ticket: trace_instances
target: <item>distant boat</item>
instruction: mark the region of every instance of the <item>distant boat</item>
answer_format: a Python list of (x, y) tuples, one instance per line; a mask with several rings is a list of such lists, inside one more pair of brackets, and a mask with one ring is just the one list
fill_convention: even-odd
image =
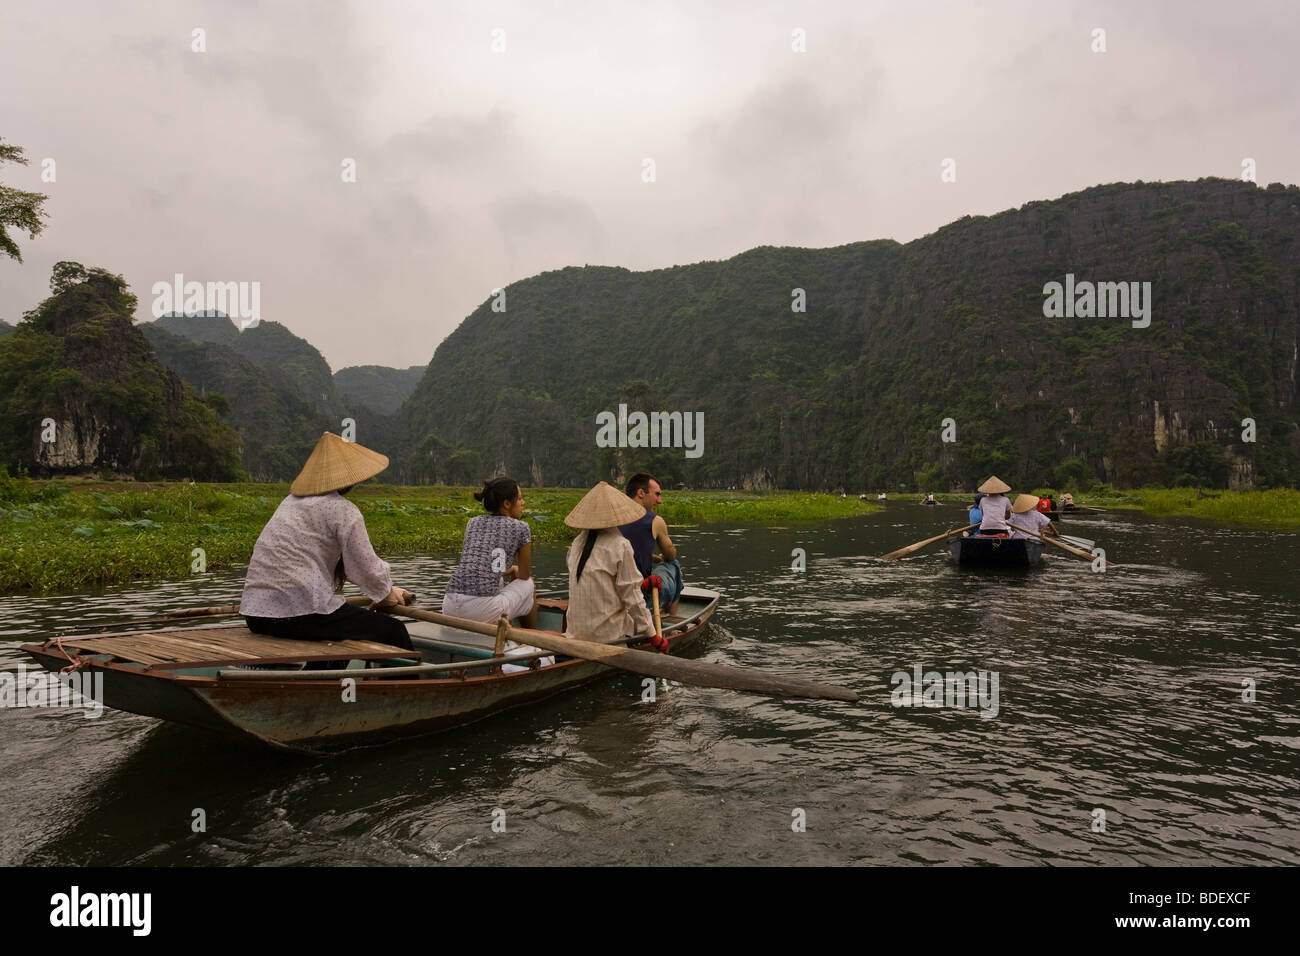
[(1061, 513), (1070, 515), (1083, 514), (1099, 514), (1103, 512), (1098, 509), (1081, 506), (1066, 504), (1060, 509)]
[(968, 535), (953, 538), (950, 543), (950, 554), (960, 564), (1015, 567), (1026, 567), (1038, 564), (1041, 560), (1044, 547), (1043, 542), (1027, 538), (1014, 538), (984, 535)]

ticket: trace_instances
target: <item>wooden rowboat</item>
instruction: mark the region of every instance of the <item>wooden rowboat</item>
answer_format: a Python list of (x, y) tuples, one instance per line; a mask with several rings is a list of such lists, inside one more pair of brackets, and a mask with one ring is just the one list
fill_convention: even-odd
[(982, 535), (968, 535), (954, 538), (950, 541), (950, 553), (959, 564), (1001, 567), (1027, 567), (1040, 563), (1045, 545), (1041, 541)]
[[(551, 660), (550, 652), (494, 654), (494, 638), (438, 624), (406, 622), (417, 654), (369, 641), (314, 642), (255, 635), (240, 621), (227, 624), (58, 639), (21, 648), (48, 670), (58, 672), (72, 663), (103, 676), (104, 706), (252, 739), (277, 747), (298, 750), (426, 733), (472, 722), (503, 710), (534, 702), (612, 673), (607, 665), (579, 659)], [(719, 593), (687, 586), (679, 600), (678, 615), (663, 617), (664, 634), (674, 655), (698, 641), (716, 609)], [(563, 632), (567, 600), (539, 598), (539, 629)], [(344, 681), (355, 678), (350, 701)], [(305, 670), (308, 662), (330, 670)]]

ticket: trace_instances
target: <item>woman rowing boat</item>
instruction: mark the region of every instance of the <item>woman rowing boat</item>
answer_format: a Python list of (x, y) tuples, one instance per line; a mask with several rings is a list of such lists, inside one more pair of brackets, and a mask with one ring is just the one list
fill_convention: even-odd
[(1009, 521), (1013, 539), (1032, 538), (1036, 535), (1040, 536), (1045, 534), (1054, 536), (1059, 534), (1048, 515), (1038, 509), (1038, 505), (1041, 499), (1031, 494), (1019, 494), (1014, 503)]
[(589, 641), (608, 642), (624, 636), (654, 634), (651, 642), (657, 649), (666, 650), (666, 641), (657, 633), (641, 592), (642, 579), (631, 543), (619, 531), (619, 526), (640, 519), (646, 509), (602, 480), (590, 490), (564, 520), (568, 526), (584, 531), (573, 542), (568, 552), (569, 594), (566, 633)]

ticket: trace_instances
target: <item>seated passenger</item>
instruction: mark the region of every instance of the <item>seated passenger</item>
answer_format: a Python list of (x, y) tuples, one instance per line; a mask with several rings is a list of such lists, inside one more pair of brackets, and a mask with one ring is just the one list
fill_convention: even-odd
[(982, 535), (999, 535), (1004, 536), (1009, 533), (1009, 517), (1011, 513), (1011, 502), (1003, 495), (1011, 490), (1009, 486), (996, 476), (992, 476), (977, 488), (985, 495), (980, 504), (982, 515), (980, 527), (978, 533)]
[(388, 466), (388, 457), (327, 432), (322, 435), (291, 488), (258, 537), (248, 568), (240, 608), (250, 631), (259, 634), (313, 641), (369, 640), (410, 650), (412, 646), (405, 624), (395, 618), (347, 604), (340, 593), (345, 579), (354, 582), (379, 608), (412, 603), (413, 594), (392, 584), (389, 565), (375, 555), (359, 508), (344, 497), (353, 486), (379, 473)]
[[(485, 481), (482, 490), (474, 495), (489, 513), (471, 518), (465, 530), (460, 561), (447, 585), (443, 601), (443, 613), (475, 621), (495, 624), (503, 614), (510, 619), (522, 618), (524, 627), (536, 628), (538, 616), (534, 582), (531, 577), (531, 528), (521, 519), (525, 503), (517, 482), (507, 476)], [(537, 649), (506, 641), (506, 652), (531, 652)], [(504, 672), (524, 669), (518, 665), (503, 665)], [(542, 658), (542, 664), (550, 663), (552, 659)]]
[(651, 645), (667, 652), (667, 642), (656, 632), (641, 591), (642, 575), (637, 567), (632, 545), (619, 531), (619, 526), (638, 520), (645, 514), (645, 508), (602, 481), (590, 490), (564, 520), (567, 525), (584, 531), (575, 538), (568, 552), (569, 594), (566, 634), (589, 641), (608, 642), (627, 636), (651, 635)]
[(521, 519), (525, 502), (517, 482), (507, 476), (485, 481), (482, 490), (473, 495), (489, 513), (469, 519), (465, 530), (460, 561), (447, 585), (443, 603), (443, 613), (480, 622), (495, 623), (502, 614), (511, 619), (522, 618), (526, 627), (536, 627), (537, 619), (534, 582), (531, 578), (531, 528)]
[[(627, 496), (646, 510), (638, 520), (621, 525), (619, 529), (632, 545), (637, 567), (642, 574), (646, 605), (652, 609), (653, 593), (646, 581), (653, 575), (659, 577), (661, 584), (659, 602), (662, 613), (674, 614), (684, 585), (677, 550), (670, 538), (665, 520), (656, 514), (657, 508), (662, 501), (661, 486), (651, 475), (640, 473), (629, 479), (626, 486)], [(657, 544), (660, 552), (654, 552)]]
[(981, 493), (976, 493), (974, 497), (974, 502), (968, 509), (968, 524), (977, 524), (981, 523), (983, 516), (983, 512), (980, 506), (982, 500), (985, 496)]
[(1012, 530), (1011, 538), (1038, 540), (1034, 536), (1025, 532), (1030, 531), (1040, 535), (1058, 535), (1059, 533), (1049, 517), (1037, 509), (1038, 497), (1031, 494), (1019, 494), (1014, 502), (1009, 523)]

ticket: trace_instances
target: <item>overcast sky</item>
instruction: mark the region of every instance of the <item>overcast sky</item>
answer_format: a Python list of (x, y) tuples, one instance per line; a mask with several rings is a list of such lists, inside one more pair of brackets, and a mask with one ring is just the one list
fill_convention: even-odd
[[(140, 299), (139, 319), (151, 318), (152, 284), (181, 272), (187, 280), (261, 282), (261, 317), (281, 322), (320, 348), (332, 366), (425, 364), (440, 341), (498, 286), (565, 265), (605, 264), (640, 270), (731, 256), (758, 245), (830, 246), (882, 237), (909, 241), (966, 214), (987, 214), (1105, 182), (1240, 176), (1244, 157), (1256, 159), (1258, 182), (1300, 182), (1300, 16), (1292, 2), (801, 2), (305, 2), (43, 2), (0, 6), (0, 139), (25, 148), (30, 166), (0, 165), (0, 183), (48, 193), (49, 227), (34, 241), (19, 233), (24, 263), (0, 258), (0, 318), (13, 322), (47, 294), (51, 264), (65, 258), (123, 274)], [(956, 160), (956, 183), (940, 181), (945, 158)], [(55, 182), (40, 181), (45, 158), (55, 160)], [(343, 161), (356, 162), (356, 182), (343, 182)], [(655, 182), (643, 182), (643, 160), (654, 160)], [(1104, 29), (1105, 53), (1093, 52), (1095, 28)], [(204, 30), (205, 52), (194, 52), (194, 29)]]

